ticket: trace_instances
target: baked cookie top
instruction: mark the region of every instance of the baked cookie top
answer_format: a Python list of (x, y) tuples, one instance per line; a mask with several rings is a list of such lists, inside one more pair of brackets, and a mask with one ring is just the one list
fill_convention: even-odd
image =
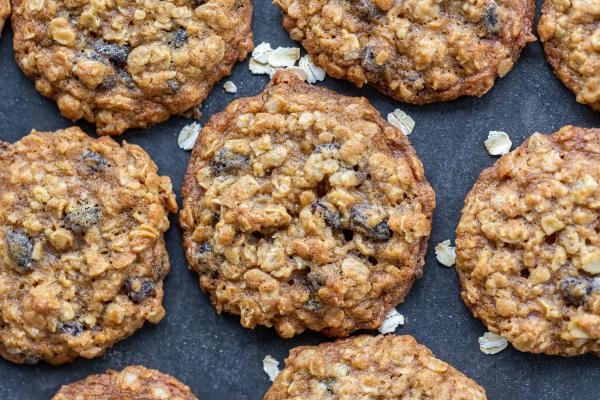
[(1, 33), (4, 26), (5, 21), (7, 20), (10, 14), (11, 7), (10, 0), (0, 0), (0, 33)]
[(180, 400), (198, 400), (186, 385), (174, 378), (159, 371), (139, 366), (130, 366), (121, 371), (110, 370), (102, 374), (92, 375), (83, 380), (63, 386), (51, 400)]
[(33, 363), (41, 359), (53, 364), (66, 363), (79, 356), (90, 358), (98, 356), (114, 343), (130, 335), (146, 321), (156, 323), (164, 317), (162, 281), (170, 268), (162, 234), (169, 226), (168, 213), (177, 209), (169, 178), (157, 176), (157, 167), (142, 148), (125, 143), (121, 146), (110, 138), (92, 139), (76, 127), (51, 133), (34, 131), (14, 144), (2, 144), (0, 150), (0, 354), (12, 362)]
[(542, 14), (538, 26), (538, 31), (545, 50), (546, 56), (555, 73), (570, 90), (576, 95), (577, 101), (600, 111), (600, 30), (598, 26), (600, 19), (600, 8), (594, 1), (575, 0), (571, 1), (551, 0), (545, 0), (542, 9)]
[(119, 134), (128, 128), (143, 127), (166, 120), (170, 115), (186, 113), (199, 105), (208, 94), (213, 84), (230, 73), (235, 61), (244, 59), (253, 46), (251, 28), (252, 4), (250, 0), (147, 0), (143, 1), (13, 0), (14, 12), (15, 51), (16, 59), (25, 74), (36, 81), (36, 88), (45, 96), (55, 99), (62, 114), (73, 121), (82, 118), (96, 124), (98, 134)]
[(567, 126), (552, 135), (534, 134), (517, 149), (498, 160), (494, 166), (483, 171), (467, 198), (456, 233), (457, 270), (462, 286), (462, 298), (478, 318), (482, 319), (490, 330), (501, 335), (522, 351), (570, 356), (588, 352), (600, 353), (600, 130)]
[(535, 39), (531, 33), (535, 4), (534, 0), (498, 0), (466, 1), (448, 0), (444, 1), (418, 0), (397, 1), (391, 0), (275, 0), (283, 13), (283, 24), (294, 40), (300, 41), (316, 63), (325, 69), (330, 76), (349, 80), (361, 88), (366, 82), (393, 98), (402, 101), (417, 104), (451, 100), (463, 95), (481, 96), (492, 87), (497, 76), (502, 77), (512, 68), (525, 44)]
[(445, 400), (486, 400), (485, 390), (472, 380), (445, 362), (435, 358), (428, 348), (416, 342), (412, 336), (400, 336), (390, 335), (374, 337), (364, 335), (315, 346), (298, 347), (291, 350), (290, 355), (285, 362), (286, 366), (279, 374), (263, 400), (351, 400), (355, 399), (374, 400), (418, 399)]
[(404, 299), (414, 279), (421, 276), (435, 202), (433, 191), (426, 180), (421, 162), (401, 131), (387, 123), (366, 99), (348, 97), (304, 83), (293, 73), (280, 71), (260, 96), (236, 100), (204, 127), (190, 160), (183, 188), (184, 205), (180, 217), (187, 259), (191, 268), (199, 273), (201, 287), (210, 294), (216, 309), (240, 315), (242, 326), (253, 328), (258, 324), (273, 326), (281, 336), (288, 338), (308, 328), (333, 336), (345, 336), (355, 330), (377, 328), (389, 311)]

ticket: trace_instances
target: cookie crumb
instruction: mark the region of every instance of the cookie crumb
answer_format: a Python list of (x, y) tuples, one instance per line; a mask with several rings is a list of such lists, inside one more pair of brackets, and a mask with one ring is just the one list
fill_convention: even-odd
[(275, 358), (270, 355), (266, 355), (263, 360), (263, 369), (265, 373), (269, 376), (270, 381), (274, 381), (280, 371), (279, 367), (279, 363)]
[(492, 355), (496, 354), (502, 351), (507, 348), (508, 344), (507, 340), (501, 336), (491, 332), (486, 332), (483, 336), (478, 338), (479, 343), (481, 352), (485, 354)]
[(200, 132), (202, 127), (199, 123), (194, 122), (184, 126), (181, 130), (178, 137), (178, 144), (181, 149), (186, 150), (192, 150), (195, 144), (197, 138)]
[(404, 325), (405, 319), (403, 315), (399, 313), (396, 309), (392, 309), (386, 317), (382, 324), (379, 328), (379, 332), (383, 334), (393, 333), (399, 325)]
[(278, 47), (271, 52), (268, 56), (268, 64), (272, 66), (277, 68), (288, 67), (294, 66), (300, 58), (300, 49), (296, 48)]
[(318, 81), (323, 81), (326, 75), (325, 70), (319, 67), (313, 63), (312, 57), (308, 54), (304, 56), (299, 60), (299, 68), (305, 72), (307, 77), (306, 80), (309, 83), (314, 84)]
[(451, 246), (450, 240), (445, 240), (435, 246), (436, 257), (439, 263), (447, 267), (451, 267), (455, 265), (456, 255), (455, 248)]
[(393, 112), (388, 114), (387, 119), (388, 122), (401, 130), (403, 134), (407, 136), (411, 134), (415, 126), (415, 121), (408, 115), (403, 111), (399, 109), (395, 109)]
[(510, 150), (512, 143), (507, 133), (500, 131), (490, 131), (488, 135), (488, 139), (485, 141), (485, 145), (490, 155), (502, 155), (507, 154)]
[(237, 86), (231, 81), (226, 81), (223, 87), (225, 91), (225, 92), (230, 93), (232, 94), (237, 93)]

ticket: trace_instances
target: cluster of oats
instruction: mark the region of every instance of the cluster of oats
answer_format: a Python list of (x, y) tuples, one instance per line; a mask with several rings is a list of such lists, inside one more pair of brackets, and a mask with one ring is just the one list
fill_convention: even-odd
[[(313, 63), (312, 58), (308, 55), (300, 57), (300, 48), (291, 48), (279, 47), (273, 50), (270, 44), (264, 42), (255, 48), (249, 63), (249, 67), (252, 73), (257, 74), (268, 74), (271, 78), (278, 68), (284, 68), (290, 70), (309, 83), (313, 84), (317, 82), (325, 79), (325, 71)], [(299, 66), (295, 65), (299, 60)]]

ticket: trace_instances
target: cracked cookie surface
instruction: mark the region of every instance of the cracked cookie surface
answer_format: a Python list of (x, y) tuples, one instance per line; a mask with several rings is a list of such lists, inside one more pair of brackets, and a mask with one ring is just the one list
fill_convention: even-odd
[(600, 22), (600, 6), (593, 1), (577, 0), (570, 1), (558, 0), (545, 0), (542, 9), (542, 14), (538, 26), (538, 32), (543, 43), (546, 56), (555, 73), (561, 80), (576, 96), (577, 102), (588, 105), (600, 112), (600, 30), (598, 26)]
[(284, 369), (278, 375), (269, 391), (265, 395), (264, 400), (352, 400), (356, 399), (367, 400), (425, 399), (438, 400), (486, 400), (485, 390), (472, 380), (445, 362), (435, 358), (428, 348), (418, 343), (410, 336), (387, 335), (374, 337), (363, 335), (316, 346), (297, 347), (291, 350)]
[(10, 14), (11, 7), (10, 0), (0, 0), (0, 33), (1, 33), (5, 23), (8, 18)]
[(274, 327), (281, 336), (289, 338), (308, 328), (332, 336), (346, 336), (355, 330), (378, 328), (390, 310), (403, 300), (415, 279), (421, 276), (435, 201), (433, 191), (426, 180), (421, 162), (401, 131), (385, 121), (366, 99), (348, 97), (304, 83), (294, 73), (279, 71), (260, 96), (236, 100), (222, 113), (214, 116), (204, 128), (193, 152), (183, 186), (184, 205), (180, 217), (187, 259), (191, 268), (199, 273), (201, 289), (209, 293), (216, 309), (240, 315), (242, 326), (253, 328), (258, 324)]
[(76, 127), (51, 133), (35, 131), (17, 142), (0, 146), (0, 355), (15, 363), (34, 363), (41, 359), (53, 364), (67, 363), (79, 356), (89, 358), (99, 356), (114, 343), (129, 336), (146, 322), (158, 323), (164, 315), (162, 282), (169, 270), (169, 261), (162, 235), (169, 228), (168, 213), (177, 209), (169, 177), (158, 177), (156, 166), (145, 151), (138, 146), (125, 143), (121, 146), (109, 138), (93, 139)]
[(331, 77), (348, 79), (361, 88), (367, 82), (392, 98), (409, 103), (419, 104), (451, 100), (464, 95), (482, 96), (493, 86), (495, 78), (504, 76), (514, 65), (522, 48), (535, 38), (531, 35), (535, 4), (533, 0), (434, 1), (428, 0), (410, 0), (398, 2), (390, 0), (275, 0), (283, 13), (283, 24), (294, 40), (301, 42), (316, 64), (324, 68)]
[(170, 115), (189, 113), (205, 99), (215, 82), (229, 74), (236, 61), (243, 60), (253, 47), (251, 27), (252, 5), (251, 0), (138, 0), (76, 1), (58, 0), (13, 0), (13, 27), (15, 34), (15, 57), (24, 73), (36, 82), (36, 89), (42, 94), (55, 100), (63, 116), (72, 120), (84, 119), (96, 124), (98, 134), (119, 134), (130, 128), (143, 127), (166, 120)]
[(102, 374), (92, 375), (83, 380), (62, 386), (59, 392), (50, 400), (111, 400), (115, 399), (124, 400), (198, 400), (186, 385), (174, 378), (159, 371), (139, 366), (130, 366), (120, 371), (110, 370)]
[(476, 316), (482, 320), (490, 330), (503, 336), (521, 351), (569, 356), (590, 352), (600, 355), (600, 130), (567, 126), (553, 135), (534, 134), (515, 151), (504, 156), (493, 166), (483, 171), (467, 198), (456, 233), (457, 270), (462, 286), (462, 298)]

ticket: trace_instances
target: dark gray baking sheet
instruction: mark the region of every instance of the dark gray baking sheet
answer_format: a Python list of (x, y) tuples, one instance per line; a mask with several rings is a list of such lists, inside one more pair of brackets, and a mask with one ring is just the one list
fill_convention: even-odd
[[(328, 79), (321, 84), (349, 95), (368, 97), (384, 116), (398, 106), (415, 118), (416, 127), (409, 139), (425, 165), (426, 173), (437, 194), (437, 209), (423, 278), (417, 282), (405, 303), (397, 308), (406, 318), (406, 324), (396, 330), (400, 334), (410, 334), (432, 349), (436, 355), (472, 377), (485, 387), (490, 399), (559, 399), (596, 400), (600, 398), (600, 360), (592, 355), (568, 359), (524, 354), (510, 348), (492, 357), (480, 352), (477, 340), (485, 331), (484, 326), (473, 318), (460, 299), (455, 272), (437, 264), (433, 250), (436, 243), (453, 238), (464, 197), (482, 169), (492, 164), (495, 158), (488, 155), (483, 144), (489, 130), (507, 131), (516, 145), (534, 131), (553, 132), (565, 125), (600, 126), (600, 114), (576, 103), (574, 98), (553, 75), (545, 60), (539, 42), (527, 47), (513, 70), (482, 98), (465, 98), (445, 104), (413, 106), (398, 103), (369, 88), (357, 89), (347, 82)], [(271, 329), (248, 330), (240, 327), (237, 316), (217, 315), (198, 287), (196, 275), (188, 271), (180, 243), (180, 231), (174, 217), (166, 238), (173, 269), (166, 282), (166, 318), (157, 326), (147, 326), (109, 351), (105, 356), (94, 360), (79, 360), (70, 365), (55, 367), (42, 363), (35, 366), (17, 366), (0, 359), (0, 399), (49, 400), (61, 385), (110, 368), (118, 369), (131, 364), (140, 364), (170, 373), (189, 385), (201, 400), (240, 399), (261, 400), (270, 383), (262, 368), (262, 358), (269, 353), (282, 362), (291, 347), (325, 341), (323, 336), (306, 333), (292, 340), (281, 340)], [(12, 54), (12, 35), (7, 28), (0, 40), (0, 140), (15, 141), (33, 129), (50, 130), (71, 126), (71, 122), (61, 117), (54, 103), (41, 97), (15, 64)], [(158, 164), (161, 173), (170, 176), (178, 193), (189, 155), (177, 146), (179, 128), (192, 121), (175, 117), (168, 122), (143, 130), (129, 131), (121, 139), (143, 146)], [(236, 95), (226, 94), (219, 83), (204, 104), (202, 122), (223, 109), (233, 98), (258, 94), (269, 79), (265, 76), (250, 75), (246, 62), (237, 66), (231, 79), (239, 88)], [(256, 0), (253, 26), (256, 44), (266, 40), (274, 46), (293, 45), (280, 23), (279, 11), (267, 0)], [(90, 125), (79, 123), (91, 135), (94, 131)]]

